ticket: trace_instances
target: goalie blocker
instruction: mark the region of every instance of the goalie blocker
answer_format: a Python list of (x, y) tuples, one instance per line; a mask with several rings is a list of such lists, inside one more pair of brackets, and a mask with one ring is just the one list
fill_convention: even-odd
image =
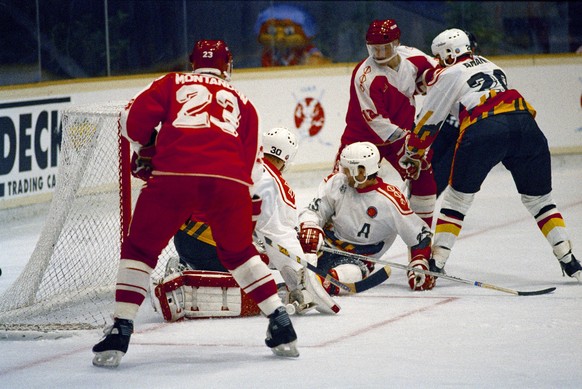
[(189, 319), (248, 316), (255, 316), (260, 314), (260, 310), (256, 303), (242, 291), (230, 273), (226, 272), (193, 270), (185, 270), (181, 272), (172, 273), (155, 283), (154, 294), (154, 308), (162, 313), (163, 318), (168, 322), (172, 322)]

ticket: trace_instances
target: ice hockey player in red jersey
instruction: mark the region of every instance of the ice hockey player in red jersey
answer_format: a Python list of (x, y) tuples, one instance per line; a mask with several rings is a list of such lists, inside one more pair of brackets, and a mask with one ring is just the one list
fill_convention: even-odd
[(349, 102), (346, 117), (346, 125), (336, 158), (335, 171), (339, 170), (339, 158), (344, 147), (354, 142), (367, 141), (377, 145), (382, 158), (386, 159), (398, 172), (403, 180), (410, 179), (410, 196), (409, 201), (412, 209), (431, 227), (436, 198), (436, 186), (430, 165), (416, 175), (411, 175), (406, 166), (400, 166), (399, 161), (404, 151), (405, 138), (413, 130), (416, 111), (415, 104), (415, 96), (423, 92), (422, 75), (436, 66), (436, 60), (417, 49), (400, 44), (400, 30), (395, 21), (391, 19), (385, 20), (374, 20), (369, 26), (366, 36), (366, 45), (370, 55), (355, 67), (351, 77)]
[[(297, 235), (297, 211), (294, 192), (283, 176), (283, 172), (291, 164), (299, 146), (296, 135), (289, 129), (276, 126), (263, 134), (262, 141), (264, 151), (263, 172), (260, 179), (254, 183), (252, 190), (260, 199), (256, 220), (254, 234), (257, 244), (264, 249), (263, 258), (272, 268), (278, 270), (285, 284), (279, 292), (287, 306), (288, 311), (303, 315), (313, 309), (326, 314), (336, 314), (341, 308), (325, 291), (314, 272), (308, 270), (291, 257), (298, 257), (314, 265), (318, 262), (315, 255), (304, 254)], [(164, 279), (156, 281), (155, 294), (156, 310), (159, 310), (167, 321), (174, 321), (186, 318), (257, 315), (256, 309), (225, 309), (225, 304), (236, 307), (240, 305), (249, 306), (247, 295), (226, 294), (227, 301), (216, 299), (216, 295), (225, 295), (224, 287), (230, 284), (229, 275), (217, 273), (227, 271), (220, 263), (216, 254), (216, 243), (212, 236), (212, 230), (207, 224), (191, 219), (175, 234), (173, 242), (179, 257), (169, 261)], [(192, 288), (180, 286), (207, 286), (213, 284), (214, 288), (205, 288), (212, 303), (202, 300), (206, 295), (202, 293), (194, 293)], [(205, 278), (206, 273), (211, 278), (216, 279), (219, 274), (224, 285)], [(285, 247), (285, 254), (280, 250), (278, 246)], [(215, 306), (215, 310), (203, 308)]]
[(453, 159), (448, 188), (444, 192), (439, 216), (436, 224), (431, 263), (431, 270), (442, 272), (455, 242), (462, 228), (464, 218), (487, 175), (497, 163), (502, 163), (510, 172), (523, 204), (534, 218), (539, 228), (549, 243), (565, 274), (582, 282), (582, 267), (572, 252), (572, 246), (562, 216), (552, 198), (551, 175), (551, 160), (547, 139), (535, 121), (536, 111), (516, 89), (511, 88), (504, 70), (489, 60), (473, 53), (470, 39), (465, 31), (458, 29), (448, 29), (436, 36), (431, 44), (432, 52), (438, 59), (442, 68), (438, 69), (428, 84), (427, 92), (413, 135), (409, 138), (403, 162), (422, 170), (422, 160), (426, 151), (435, 139), (443, 122), (450, 113), (460, 121), (460, 131)]
[[(271, 271), (261, 259), (252, 241), (252, 206), (250, 188), (261, 173), (259, 126), (259, 116), (251, 101), (229, 83), (232, 66), (232, 56), (225, 42), (220, 40), (201, 40), (196, 43), (190, 56), (193, 73), (170, 73), (154, 81), (127, 104), (119, 120), (123, 136), (127, 138), (141, 157), (134, 165), (135, 169), (151, 175), (138, 197), (128, 235), (123, 242), (115, 295), (114, 324), (105, 330), (105, 338), (93, 347), (94, 357), (93, 364), (97, 366), (117, 366), (127, 351), (135, 317), (147, 294), (151, 274), (163, 249), (185, 220), (192, 214), (210, 225), (217, 245), (218, 256), (225, 268), (229, 270), (240, 287), (259, 307), (269, 320), (265, 343), (278, 355), (295, 357), (299, 355), (296, 346), (296, 333), (280, 298)], [(155, 129), (159, 126), (158, 135), (154, 137)]]
[[(385, 182), (378, 176), (380, 157), (377, 147), (369, 142), (356, 142), (345, 147), (340, 156), (340, 171), (329, 176), (321, 183), (315, 196), (307, 208), (299, 213), (300, 233), (300, 240), (305, 253), (317, 253), (324, 243), (335, 249), (378, 259), (391, 247), (398, 235), (410, 249), (409, 266), (428, 271), (432, 234), (428, 225), (412, 211), (404, 194), (396, 187)], [(318, 259), (317, 266), (342, 282), (357, 282), (368, 276), (373, 269), (373, 262), (358, 260), (348, 255), (344, 256), (323, 252)], [(431, 276), (409, 271), (408, 278), (409, 287), (413, 290), (428, 290), (433, 288), (435, 279)], [(339, 290), (330, 285), (330, 293), (337, 294)]]

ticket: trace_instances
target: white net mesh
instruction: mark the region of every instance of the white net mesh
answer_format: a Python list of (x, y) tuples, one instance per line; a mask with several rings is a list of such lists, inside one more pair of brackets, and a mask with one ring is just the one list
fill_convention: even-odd
[[(121, 169), (123, 158), (128, 158), (128, 153), (122, 155), (117, 120), (124, 103), (79, 106), (65, 110), (62, 115), (62, 140), (56, 188), (46, 223), (31, 258), (15, 282), (0, 298), (0, 330), (28, 330), (43, 331), (96, 328), (105, 326), (113, 310), (115, 284), (120, 254), (122, 219), (121, 197), (131, 193), (134, 200), (141, 186), (140, 180), (130, 179), (129, 169)], [(171, 244), (162, 255), (153, 276), (158, 277), (162, 274), (168, 257), (172, 254)], [(121, 182), (131, 182), (131, 188), (121, 187)]]

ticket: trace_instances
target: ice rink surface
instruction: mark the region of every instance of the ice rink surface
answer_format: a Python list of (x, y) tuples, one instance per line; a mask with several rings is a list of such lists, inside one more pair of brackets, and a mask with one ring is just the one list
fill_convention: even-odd
[[(386, 388), (420, 388), (453, 387), (484, 388), (582, 388), (582, 285), (563, 275), (549, 245), (522, 204), (508, 172), (498, 165), (489, 176), (465, 219), (464, 227), (447, 265), (448, 275), (524, 291), (556, 286), (556, 292), (541, 296), (520, 296), (441, 279), (433, 291), (411, 292), (407, 285), (404, 271), (394, 268), (388, 282), (361, 294), (336, 298), (342, 309), (336, 317), (314, 313), (292, 317), (298, 336), (299, 359), (276, 358), (264, 344), (267, 321), (264, 317), (200, 320), (169, 324), (145, 302), (140, 311), (128, 353), (117, 370), (92, 367), (92, 347), (101, 337), (101, 331), (76, 332), (58, 339), (45, 336), (38, 339), (0, 339), (0, 388), (9, 388)], [(46, 216), (45, 211), (30, 215), (4, 217), (0, 234), (0, 293), (9, 288), (29, 259)], [(578, 259), (582, 259), (582, 156), (553, 157), (553, 197), (565, 220)], [(300, 173), (291, 171), (287, 177), (296, 190), (299, 208), (308, 204), (324, 172)], [(390, 261), (406, 264), (405, 245), (399, 239), (390, 251)], [(394, 180), (389, 171), (383, 170), (389, 181)]]

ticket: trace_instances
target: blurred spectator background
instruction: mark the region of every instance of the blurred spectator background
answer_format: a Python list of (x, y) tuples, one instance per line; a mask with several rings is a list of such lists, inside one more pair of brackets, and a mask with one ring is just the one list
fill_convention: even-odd
[(558, 1), (537, 2), (531, 1), (504, 2), (500, 1), (236, 1), (152, 0), (0, 0), (0, 86), (68, 79), (168, 72), (175, 70), (189, 70), (187, 57), (197, 39), (224, 39), (232, 50), (236, 69), (261, 67), (265, 40), (261, 43), (256, 25), (262, 12), (273, 6), (288, 5), (301, 7), (312, 19), (312, 24), (302, 26), (310, 44), (317, 48), (328, 62), (341, 63), (357, 62), (367, 55), (364, 38), (369, 23), (374, 19), (395, 18), (402, 32), (402, 44), (415, 46), (430, 54), (431, 39), (443, 29), (455, 27), (471, 31), (477, 36), (480, 52), (486, 56), (574, 53), (582, 44), (582, 2)]

